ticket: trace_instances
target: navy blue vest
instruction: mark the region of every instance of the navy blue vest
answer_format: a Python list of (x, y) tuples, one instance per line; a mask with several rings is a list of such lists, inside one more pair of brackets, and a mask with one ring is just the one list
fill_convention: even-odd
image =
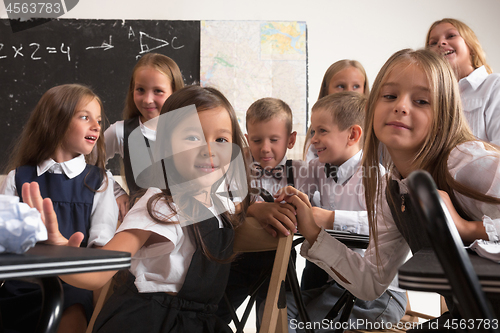
[(57, 174), (46, 172), (40, 176), (37, 176), (37, 166), (23, 166), (16, 169), (15, 181), (18, 194), (22, 202), (22, 184), (35, 181), (39, 184), (42, 197), (45, 198), (49, 197), (52, 201), (58, 218), (60, 232), (67, 238), (77, 231), (84, 233), (84, 239), (81, 246), (86, 247), (88, 241), (90, 225), (90, 220), (95, 192), (98, 190), (102, 182), (102, 176), (98, 167), (90, 165), (87, 165), (83, 172), (70, 180), (65, 174)]
[[(130, 195), (142, 189), (136, 184), (134, 177), (130, 157), (129, 146), (128, 139), (132, 131), (140, 126), (139, 117), (135, 117), (128, 119), (124, 120), (124, 138), (123, 145), (124, 143), (123, 150), (123, 159), (125, 178), (129, 191)], [(144, 136), (147, 145), (149, 148), (149, 141)]]

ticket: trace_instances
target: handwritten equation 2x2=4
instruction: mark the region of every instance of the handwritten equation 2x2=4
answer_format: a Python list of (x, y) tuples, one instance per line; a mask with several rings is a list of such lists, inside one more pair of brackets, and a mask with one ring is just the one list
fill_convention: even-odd
[[(24, 47), (22, 43), (15, 45), (10, 45), (10, 48), (0, 41), (0, 60), (10, 57), (15, 58), (23, 58), (28, 57), (35, 61), (40, 60), (45, 56), (50, 56), (50, 54), (60, 54), (65, 55), (67, 61), (71, 61), (71, 48), (70, 44), (61, 43), (61, 45), (42, 46), (40, 43), (33, 42)], [(175, 36), (167, 40), (151, 36), (144, 32), (139, 31), (139, 51), (137, 57), (138, 58), (143, 54), (162, 48), (169, 47), (175, 50), (180, 49), (184, 47)], [(114, 49), (113, 40), (113, 35), (108, 35), (110, 36), (99, 45), (92, 45), (85, 47), (85, 50), (90, 52), (94, 51), (106, 51)], [(135, 37), (135, 33), (130, 26), (128, 36), (129, 40), (133, 37)]]

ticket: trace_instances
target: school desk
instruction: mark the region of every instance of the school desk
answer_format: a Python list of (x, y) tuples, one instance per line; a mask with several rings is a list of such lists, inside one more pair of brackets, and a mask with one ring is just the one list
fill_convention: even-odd
[(130, 267), (131, 259), (130, 253), (89, 248), (58, 246), (38, 244), (23, 254), (0, 254), (0, 280), (13, 279), (20, 279), (41, 284), (43, 298), (42, 311), (37, 328), (37, 332), (56, 332), (60, 322), (63, 297), (63, 292), (61, 283), (57, 276), (67, 274), (126, 269)]

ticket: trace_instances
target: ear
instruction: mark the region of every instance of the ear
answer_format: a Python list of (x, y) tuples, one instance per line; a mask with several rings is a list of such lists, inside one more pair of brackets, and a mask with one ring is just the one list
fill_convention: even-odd
[(244, 134), (244, 135), (248, 144), (249, 141), (248, 134)]
[(287, 147), (288, 149), (292, 149), (294, 146), (295, 145), (297, 132), (295, 131), (289, 135)]
[(349, 135), (347, 145), (350, 146), (359, 143), (360, 140), (363, 133), (363, 132), (362, 128), (358, 125), (352, 125), (349, 131)]

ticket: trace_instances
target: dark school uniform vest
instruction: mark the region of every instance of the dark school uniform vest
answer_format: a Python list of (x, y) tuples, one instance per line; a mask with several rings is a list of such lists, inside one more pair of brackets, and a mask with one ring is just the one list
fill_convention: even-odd
[[(412, 254), (425, 247), (431, 247), (431, 245), (425, 230), (418, 218), (416, 210), (408, 193), (404, 194), (401, 194), (398, 182), (395, 180), (389, 180), (386, 189), (386, 199), (390, 208), (392, 216), (398, 229), (410, 247)], [(392, 195), (393, 200), (390, 199)]]
[[(177, 295), (174, 296), (163, 292), (139, 293), (133, 282), (135, 278), (130, 273), (127, 283), (114, 292), (101, 311), (94, 327), (94, 332), (116, 332), (183, 333), (207, 333), (232, 332), (229, 327), (214, 314), (223, 295), (229, 275), (230, 264), (213, 261), (203, 254), (200, 244), (196, 243), (196, 249), (192, 257), (183, 285)], [(220, 259), (228, 258), (233, 252), (234, 229), (226, 227), (219, 229), (219, 222), (215, 216), (207, 220), (197, 223), (202, 238), (206, 246), (212, 255)], [(194, 238), (193, 231), (189, 235)], [(186, 229), (192, 230), (191, 226)], [(219, 216), (224, 219), (223, 215)]]
[(47, 172), (37, 177), (37, 166), (23, 166), (16, 169), (15, 181), (18, 194), (22, 202), (22, 185), (26, 182), (38, 182), (41, 194), (43, 198), (50, 197), (54, 205), (54, 209), (58, 218), (60, 232), (64, 237), (68, 238), (74, 233), (80, 230), (84, 235), (84, 239), (81, 246), (87, 246), (90, 227), (90, 220), (95, 192), (98, 190), (102, 182), (102, 176), (99, 168), (91, 165), (86, 165), (84, 171), (77, 176), (71, 179), (64, 174), (56, 174)]
[[(128, 139), (132, 131), (140, 126), (139, 117), (135, 117), (133, 118), (124, 120), (124, 125), (123, 158), (124, 170), (125, 174), (125, 178), (127, 185), (129, 189), (129, 193), (130, 195), (142, 189), (136, 184), (134, 177), (130, 158), (129, 145)], [(144, 137), (147, 147), (149, 147), (149, 143), (148, 138)]]

